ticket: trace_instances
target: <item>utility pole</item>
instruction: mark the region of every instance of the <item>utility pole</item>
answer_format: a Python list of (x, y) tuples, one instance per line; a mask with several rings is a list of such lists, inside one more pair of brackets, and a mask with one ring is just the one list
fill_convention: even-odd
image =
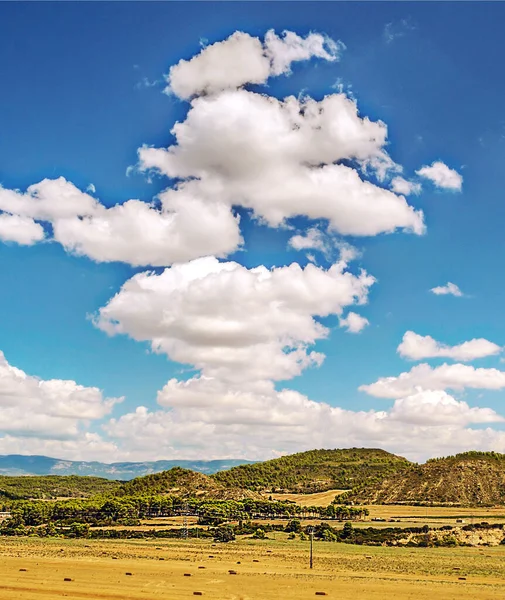
[(310, 569), (314, 568), (313, 567), (313, 544), (314, 528), (309, 526), (308, 531), (310, 538)]
[(185, 502), (183, 506), (183, 535), (184, 539), (188, 539), (188, 511), (189, 511), (187, 503)]

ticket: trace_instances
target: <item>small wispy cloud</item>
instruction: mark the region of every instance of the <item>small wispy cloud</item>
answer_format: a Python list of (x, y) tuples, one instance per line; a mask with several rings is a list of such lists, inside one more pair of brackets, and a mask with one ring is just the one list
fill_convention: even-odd
[(438, 295), (452, 295), (458, 297), (462, 297), (464, 295), (460, 288), (455, 284), (449, 281), (446, 285), (442, 286), (435, 287), (430, 290), (433, 294)]
[(154, 80), (152, 81), (147, 78), (148, 77), (144, 77), (134, 85), (135, 89), (142, 89), (160, 86), (161, 85), (165, 83), (161, 80)]
[(408, 32), (416, 29), (415, 25), (411, 22), (410, 18), (401, 19), (401, 20), (397, 22), (391, 22), (387, 23), (384, 27), (383, 34), (383, 38), (386, 44), (392, 43), (395, 39), (400, 38), (406, 36)]

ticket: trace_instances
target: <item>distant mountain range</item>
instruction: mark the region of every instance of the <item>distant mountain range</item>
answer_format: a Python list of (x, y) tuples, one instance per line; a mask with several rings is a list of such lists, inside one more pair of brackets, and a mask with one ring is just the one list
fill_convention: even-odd
[(209, 461), (199, 460), (162, 460), (150, 462), (121, 462), (108, 464), (99, 462), (71, 461), (35, 455), (0, 455), (0, 475), (18, 476), (23, 475), (83, 475), (122, 480), (129, 480), (141, 476), (169, 470), (175, 467), (181, 467), (209, 475), (224, 470), (243, 464), (251, 464), (254, 462), (237, 459), (213, 460)]

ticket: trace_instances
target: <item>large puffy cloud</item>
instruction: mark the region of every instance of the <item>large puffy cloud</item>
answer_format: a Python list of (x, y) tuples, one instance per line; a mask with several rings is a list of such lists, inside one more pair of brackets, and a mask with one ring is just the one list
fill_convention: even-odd
[(108, 208), (88, 194), (79, 190), (75, 185), (61, 177), (54, 180), (46, 179), (29, 187), (25, 193), (0, 187), (0, 227), (0, 239), (28, 245), (41, 241), (45, 236), (44, 229), (36, 220), (51, 223), (54, 241), (59, 242), (68, 252), (86, 256), (98, 262), (122, 261), (137, 266), (145, 265), (162, 266), (211, 254), (222, 257), (239, 248), (242, 242), (239, 226), (239, 218), (232, 213), (229, 206), (219, 201), (208, 203), (183, 191), (168, 190), (162, 194), (163, 206), (159, 207), (137, 200), (132, 200)]
[(166, 202), (163, 211), (138, 200), (131, 200), (123, 204), (101, 210), (91, 217), (56, 220), (54, 224), (54, 239), (62, 244), (67, 251), (87, 256), (99, 262), (123, 261), (133, 265), (163, 266), (179, 261), (184, 261), (208, 254), (225, 256), (239, 247), (242, 241), (237, 219), (227, 207), (218, 202), (209, 205), (190, 197), (181, 196), (173, 196), (174, 202)]
[(60, 242), (67, 251), (102, 261), (121, 261), (136, 265), (164, 266), (208, 255), (224, 257), (241, 247), (242, 239), (234, 207), (242, 207), (274, 228), (294, 217), (301, 216), (325, 221), (332, 231), (345, 235), (368, 236), (400, 230), (422, 234), (425, 230), (422, 212), (409, 205), (404, 197), (376, 183), (401, 170), (386, 153), (387, 125), (360, 115), (355, 101), (343, 93), (328, 95), (319, 102), (307, 97), (278, 98), (241, 89), (243, 83), (265, 83), (269, 76), (289, 73), (291, 63), (311, 59), (336, 60), (343, 46), (316, 32), (302, 37), (290, 31), (279, 37), (271, 30), (262, 41), (239, 31), (224, 41), (207, 47), (189, 61), (182, 61), (170, 69), (169, 86), (183, 98), (193, 97), (187, 117), (172, 128), (176, 143), (167, 149), (144, 147), (139, 150), (139, 169), (156, 170), (171, 178), (171, 187), (158, 197), (159, 204), (148, 204), (134, 199), (109, 208), (65, 179), (44, 180), (29, 187), (25, 192), (0, 188), (0, 238), (29, 245), (45, 238), (39, 221), (51, 223), (48, 239)]
[(104, 398), (102, 393), (98, 388), (82, 386), (71, 380), (43, 380), (29, 375), (8, 363), (4, 355), (0, 351), (0, 433), (9, 433), (28, 437), (65, 439), (79, 436), (83, 423), (104, 418), (121, 399), (117, 398)]
[(206, 47), (198, 54), (189, 60), (181, 60), (178, 64), (170, 67), (167, 90), (186, 100), (194, 95), (209, 94), (240, 87), (246, 84), (264, 84), (270, 76), (289, 73), (291, 64), (296, 61), (308, 60), (313, 57), (331, 61), (337, 60), (344, 44), (336, 42), (321, 34), (312, 33), (303, 38), (292, 32), (286, 31), (281, 38), (272, 29), (266, 34), (264, 43), (258, 38), (243, 32), (238, 31), (225, 40)]
[[(375, 279), (362, 270), (357, 276), (348, 271), (346, 259), (342, 259), (326, 270), (310, 265), (302, 268), (297, 264), (270, 270), (264, 267), (248, 269), (234, 262), (223, 263), (209, 257), (171, 267), (160, 274), (140, 273), (125, 283), (120, 292), (97, 314), (96, 325), (110, 334), (126, 334), (134, 339), (149, 341), (155, 351), (166, 353), (172, 360), (193, 365), (205, 374), (231, 380), (284, 379), (297, 375), (307, 366), (320, 363), (324, 356), (316, 352), (309, 352), (307, 348), (329, 333), (315, 318), (341, 314), (345, 306), (366, 303), (369, 288)], [(348, 258), (352, 251), (344, 247), (343, 257)]]
[(466, 402), (457, 400), (442, 390), (419, 391), (410, 396), (396, 400), (388, 414), (390, 418), (406, 424), (439, 426), (454, 425), (466, 426), (472, 424), (499, 422), (505, 421), (505, 419), (489, 408), (470, 407)]
[(142, 147), (139, 151), (139, 165), (142, 170), (154, 169), (172, 178), (183, 180), (179, 189), (210, 202), (219, 201), (248, 208), (274, 228), (286, 220), (301, 214), (313, 219), (326, 219), (332, 228), (342, 234), (371, 235), (402, 229), (420, 234), (424, 231), (423, 214), (409, 206), (404, 198), (361, 178), (357, 170), (336, 162), (349, 158), (381, 174), (394, 164), (383, 149), (387, 133), (386, 125), (359, 116), (355, 102), (343, 94), (333, 94), (318, 102), (311, 99), (290, 97), (282, 101), (275, 98), (242, 90), (232, 90), (213, 96), (200, 97), (193, 100), (186, 120), (176, 124), (172, 131), (178, 143), (166, 149)]
[(435, 368), (423, 363), (414, 367), (410, 371), (402, 373), (396, 377), (384, 377), (369, 385), (362, 385), (359, 389), (373, 396), (383, 398), (401, 398), (413, 394), (419, 389), (428, 390), (443, 390), (447, 389), (462, 390), (466, 388), (496, 390), (505, 388), (505, 372), (492, 368), (475, 368), (469, 365), (457, 364), (448, 365), (444, 364)]
[(473, 339), (454, 346), (450, 346), (439, 342), (430, 336), (422, 336), (412, 331), (407, 331), (404, 335), (402, 341), (396, 351), (404, 358), (415, 360), (420, 360), (428, 358), (432, 358), (445, 357), (463, 361), (467, 361), (499, 354), (503, 348), (494, 343), (482, 338)]
[(442, 392), (427, 392), (397, 400), (388, 411), (352, 411), (313, 401), (298, 392), (288, 389), (277, 391), (270, 382), (258, 382), (245, 386), (238, 386), (210, 378), (198, 377), (186, 381), (170, 380), (157, 396), (162, 409), (151, 411), (144, 407), (108, 422), (104, 429), (120, 446), (127, 445), (139, 456), (151, 459), (164, 456), (201, 457), (203, 451), (208, 457), (216, 458), (225, 456), (271, 458), (273, 448), (277, 453), (292, 452), (317, 447), (348, 447), (357, 446), (382, 447), (417, 459), (438, 454), (456, 452), (468, 447), (469, 438), (475, 448), (505, 448), (505, 434), (491, 429), (473, 430), (470, 425), (504, 421), (501, 416), (488, 408), (472, 408)]
[(444, 163), (440, 161), (436, 161), (429, 166), (424, 166), (416, 172), (420, 177), (423, 177), (432, 181), (437, 188), (448, 189), (458, 191), (462, 189), (463, 177), (455, 170), (450, 168)]

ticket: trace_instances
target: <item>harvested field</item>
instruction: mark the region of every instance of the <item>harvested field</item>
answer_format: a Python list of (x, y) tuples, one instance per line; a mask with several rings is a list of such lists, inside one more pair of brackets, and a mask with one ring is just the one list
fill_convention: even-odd
[(347, 490), (329, 490), (327, 491), (309, 494), (293, 493), (280, 493), (264, 494), (266, 498), (271, 497), (276, 500), (282, 501), (286, 501), (286, 500), (294, 502), (301, 506), (327, 506), (332, 503), (336, 496)]
[(342, 600), (380, 600), (389, 597), (399, 600), (421, 600), (431, 595), (439, 600), (470, 599), (496, 599), (505, 597), (505, 547), (479, 549), (469, 548), (401, 548), (363, 547), (321, 542), (315, 544), (315, 560), (313, 572), (308, 569), (308, 542), (241, 540), (233, 543), (213, 545), (209, 542), (157, 541), (117, 541), (8, 539), (3, 537), (0, 541), (0, 597), (4, 600), (36, 600), (57, 598), (111, 600), (133, 600), (163, 598), (178, 600), (196, 595), (217, 600), (299, 600), (315, 597), (316, 592), (325, 592), (326, 597)]

